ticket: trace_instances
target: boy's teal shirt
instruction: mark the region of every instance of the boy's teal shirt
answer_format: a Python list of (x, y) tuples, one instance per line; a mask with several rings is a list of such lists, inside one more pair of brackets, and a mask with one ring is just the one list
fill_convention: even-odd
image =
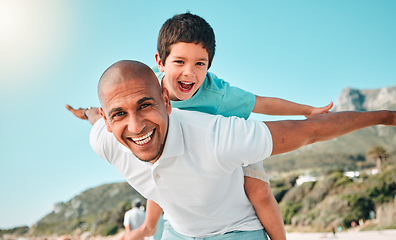
[[(215, 74), (208, 72), (203, 83), (196, 93), (189, 99), (181, 101), (171, 101), (171, 107), (193, 111), (197, 111), (215, 115), (222, 115), (226, 117), (235, 116), (247, 119), (250, 115), (253, 109), (255, 102), (255, 95), (251, 93), (230, 85), (229, 83), (217, 77)], [(158, 66), (152, 68), (158, 79), (161, 83), (165, 73), (159, 71)]]

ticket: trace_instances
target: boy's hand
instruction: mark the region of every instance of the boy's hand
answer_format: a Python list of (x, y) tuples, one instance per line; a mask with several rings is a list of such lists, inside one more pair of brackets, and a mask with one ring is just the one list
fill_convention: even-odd
[(93, 107), (85, 108), (81, 108), (75, 109), (69, 105), (65, 105), (66, 108), (74, 115), (78, 118), (83, 120), (87, 120), (93, 125), (97, 120), (101, 118), (101, 116), (99, 112), (99, 108)]
[(318, 108), (314, 107), (313, 108), (310, 114), (309, 115), (305, 115), (306, 118), (312, 117), (313, 116), (322, 114), (329, 113), (331, 108), (333, 107), (333, 102), (329, 102), (331, 103), (326, 106)]
[(87, 120), (87, 119), (84, 115), (83, 113), (85, 108), (74, 109), (74, 108), (69, 105), (65, 105), (66, 108), (78, 118), (82, 119), (83, 120)]

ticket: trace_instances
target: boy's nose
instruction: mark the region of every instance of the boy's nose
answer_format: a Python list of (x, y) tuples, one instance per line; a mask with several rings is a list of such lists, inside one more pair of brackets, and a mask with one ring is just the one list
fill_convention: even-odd
[(195, 75), (195, 71), (194, 66), (192, 66), (186, 65), (183, 70), (183, 75), (190, 77)]

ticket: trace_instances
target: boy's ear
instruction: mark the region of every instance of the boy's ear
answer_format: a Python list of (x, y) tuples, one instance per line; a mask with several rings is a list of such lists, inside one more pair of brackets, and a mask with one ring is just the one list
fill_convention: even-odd
[(108, 131), (108, 132), (112, 132), (111, 128), (109, 124), (105, 114), (102, 108), (99, 108), (99, 112), (103, 119), (104, 119), (106, 126), (106, 127)]
[(164, 72), (164, 65), (160, 57), (158, 52), (156, 52), (155, 55), (155, 59), (157, 63), (159, 71), (162, 72)]

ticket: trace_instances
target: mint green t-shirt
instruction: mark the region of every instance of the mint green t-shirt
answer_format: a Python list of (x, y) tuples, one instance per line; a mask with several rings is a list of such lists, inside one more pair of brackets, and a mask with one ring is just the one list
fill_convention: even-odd
[[(186, 110), (203, 112), (215, 115), (222, 115), (226, 117), (235, 116), (247, 119), (250, 115), (253, 109), (255, 102), (255, 95), (251, 93), (230, 85), (229, 83), (217, 77), (215, 74), (208, 72), (203, 83), (196, 93), (189, 99), (181, 101), (171, 101), (171, 105), (172, 107)], [(159, 71), (158, 67), (154, 67), (152, 68), (161, 84), (164, 73)]]

